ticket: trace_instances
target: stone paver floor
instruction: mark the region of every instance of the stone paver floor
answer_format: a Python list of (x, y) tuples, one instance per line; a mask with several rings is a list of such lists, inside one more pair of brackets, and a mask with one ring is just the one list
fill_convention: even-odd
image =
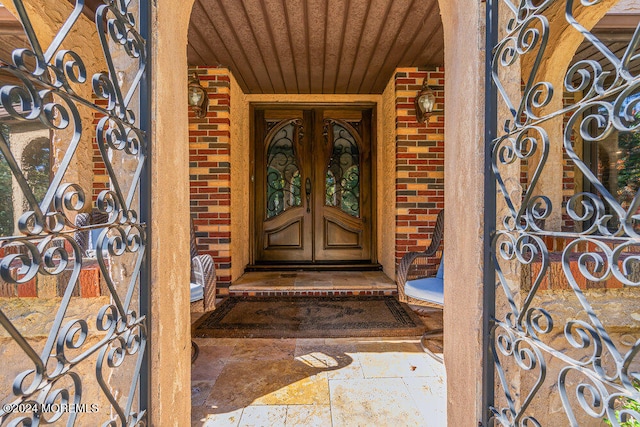
[(192, 367), (192, 426), (199, 426), (384, 426), (427, 426), (440, 427), (446, 425), (446, 396), (444, 366), (422, 351), (416, 338), (269, 339), (208, 339), (196, 338), (201, 353)]

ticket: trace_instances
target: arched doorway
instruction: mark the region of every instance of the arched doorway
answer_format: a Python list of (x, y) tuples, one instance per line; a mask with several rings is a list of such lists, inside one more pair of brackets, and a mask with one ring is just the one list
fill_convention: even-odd
[[(371, 131), (377, 138), (371, 149), (378, 157), (371, 167), (371, 179), (376, 183), (371, 195), (373, 230), (370, 259), (377, 260), (390, 280), (395, 279), (396, 264), (404, 253), (427, 245), (438, 211), (444, 207), (444, 119), (441, 110), (427, 123), (419, 123), (415, 116), (413, 99), (426, 79), (437, 95), (437, 109), (442, 110), (444, 99), (443, 43), (437, 3), (395, 2), (373, 5), (369, 2), (304, 2), (297, 5), (253, 3), (233, 4), (200, 1), (195, 3), (191, 18), (188, 52), (191, 75), (194, 71), (209, 94), (208, 116), (190, 118), (191, 207), (201, 251), (208, 252), (216, 259), (221, 297), (244, 272), (246, 266), (253, 263), (259, 250), (252, 241), (256, 234), (255, 211), (267, 212), (256, 207), (258, 170), (266, 171), (266, 159), (252, 158), (251, 142), (256, 130), (251, 123), (254, 111), (269, 105), (284, 109), (284, 103), (306, 109), (336, 110), (346, 105), (369, 104), (377, 122)], [(305, 189), (303, 178), (298, 190), (289, 191), (288, 199), (304, 218), (306, 214)], [(322, 133), (316, 120), (316, 129), (305, 129), (304, 141), (318, 135), (322, 144)], [(290, 183), (294, 188), (296, 178), (292, 172)], [(297, 136), (294, 123), (291, 127), (291, 135)], [(278, 117), (285, 121), (294, 117)]]

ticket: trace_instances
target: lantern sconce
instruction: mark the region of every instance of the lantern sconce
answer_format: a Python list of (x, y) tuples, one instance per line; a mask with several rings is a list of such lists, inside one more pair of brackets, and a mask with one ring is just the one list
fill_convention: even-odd
[(188, 90), (188, 103), (190, 107), (192, 107), (195, 113), (196, 117), (200, 118), (204, 118), (206, 116), (209, 102), (206, 90), (201, 84), (196, 73), (194, 72), (192, 77), (189, 79)]
[(424, 79), (423, 84), (421, 90), (417, 94), (415, 98), (415, 102), (416, 118), (419, 123), (423, 123), (428, 122), (430, 116), (435, 113), (442, 113), (442, 110), (434, 110), (435, 105), (436, 101), (435, 95), (432, 89), (427, 85), (427, 79)]

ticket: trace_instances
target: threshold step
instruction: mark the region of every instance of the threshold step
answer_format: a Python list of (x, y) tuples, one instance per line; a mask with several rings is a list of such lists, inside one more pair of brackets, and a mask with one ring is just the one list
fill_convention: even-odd
[(359, 263), (337, 264), (291, 264), (269, 263), (263, 264), (254, 264), (248, 265), (245, 269), (246, 272), (264, 271), (382, 271), (382, 265), (377, 263)]
[(314, 290), (295, 290), (291, 289), (287, 290), (275, 290), (271, 289), (267, 290), (254, 289), (240, 290), (233, 290), (229, 289), (228, 296), (245, 297), (257, 297), (280, 296), (298, 296), (302, 297), (307, 296), (331, 296), (335, 297), (358, 296), (364, 297), (377, 296), (392, 296), (397, 295), (397, 290), (322, 290), (318, 289)]
[(397, 287), (395, 283), (381, 271), (259, 271), (246, 273), (231, 285), (228, 291), (230, 296), (269, 296), (276, 295), (299, 296), (362, 296), (397, 295)]

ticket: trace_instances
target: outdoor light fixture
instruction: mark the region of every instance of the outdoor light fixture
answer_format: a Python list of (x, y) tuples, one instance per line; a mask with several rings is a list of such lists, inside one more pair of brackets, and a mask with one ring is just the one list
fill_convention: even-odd
[(422, 87), (420, 91), (415, 98), (415, 107), (417, 120), (419, 123), (423, 123), (428, 122), (429, 118), (434, 111), (434, 108), (436, 99), (433, 90), (429, 87), (427, 83), (427, 79), (424, 79)]
[(208, 106), (208, 98), (207, 93), (205, 89), (200, 83), (196, 73), (194, 72), (192, 77), (189, 79), (188, 90), (188, 103), (190, 107), (192, 107), (196, 115), (196, 117), (201, 118), (205, 117), (207, 112)]

